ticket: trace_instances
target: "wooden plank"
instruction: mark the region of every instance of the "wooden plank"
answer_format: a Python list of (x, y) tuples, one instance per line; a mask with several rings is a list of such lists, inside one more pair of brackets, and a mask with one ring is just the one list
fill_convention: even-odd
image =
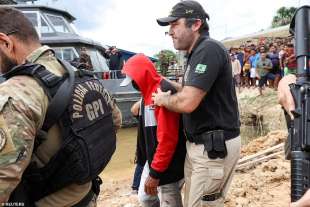
[(271, 152), (277, 150), (281, 149), (282, 150), (283, 150), (284, 144), (285, 143), (281, 143), (277, 145), (276, 145), (265, 150), (259, 152), (255, 154), (251, 155), (241, 158), (238, 162), (238, 164), (241, 164), (248, 161), (256, 158)]
[(266, 161), (270, 159), (279, 155), (283, 154), (284, 157), (284, 150), (281, 151), (277, 152), (276, 152), (272, 154), (268, 155), (264, 157), (262, 157), (258, 159), (253, 160), (245, 163), (239, 164), (237, 165), (237, 169), (239, 169), (252, 165), (257, 164), (261, 162)]

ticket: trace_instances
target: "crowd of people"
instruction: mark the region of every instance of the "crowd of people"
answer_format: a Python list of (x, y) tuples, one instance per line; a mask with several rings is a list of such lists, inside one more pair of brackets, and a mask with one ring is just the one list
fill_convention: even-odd
[(240, 91), (242, 87), (254, 88), (258, 87), (261, 96), (263, 89), (267, 86), (276, 90), (279, 82), (282, 77), (288, 74), (295, 74), (296, 72), (297, 64), (294, 52), (294, 48), (292, 43), (289, 38), (284, 38), (282, 39), (277, 39), (272, 42), (267, 43), (263, 41), (256, 44), (241, 45), (238, 47), (231, 47), (229, 51), (231, 59), (235, 85), (238, 89)]

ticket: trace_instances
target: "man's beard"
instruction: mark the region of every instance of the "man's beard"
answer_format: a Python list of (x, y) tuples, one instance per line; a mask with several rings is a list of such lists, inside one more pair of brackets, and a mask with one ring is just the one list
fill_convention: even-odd
[(182, 33), (178, 36), (179, 37), (173, 40), (174, 48), (177, 50), (183, 50), (188, 51), (193, 43), (193, 38), (194, 38), (192, 34), (191, 34), (189, 29), (188, 29)]
[(1, 61), (0, 68), (1, 74), (4, 74), (11, 70), (12, 68), (18, 65), (17, 61), (8, 57), (0, 48), (0, 55)]

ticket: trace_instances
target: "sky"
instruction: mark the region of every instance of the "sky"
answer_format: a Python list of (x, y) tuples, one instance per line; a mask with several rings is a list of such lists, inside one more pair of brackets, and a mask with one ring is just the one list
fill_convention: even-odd
[[(104, 45), (115, 46), (119, 48), (139, 53), (144, 53), (150, 56), (153, 56), (162, 50), (167, 49), (174, 50), (170, 36), (165, 34), (169, 29), (169, 27), (162, 27), (157, 24), (156, 19), (162, 17), (166, 17), (174, 5), (181, 0), (38, 0), (36, 4), (41, 4), (59, 8), (70, 12), (76, 19), (75, 26), (81, 35), (95, 40)], [(250, 34), (270, 27), (273, 17), (278, 9), (283, 6), (289, 7), (293, 6), (296, 7), (306, 4), (310, 5), (310, 0), (212, 0), (198, 0), (210, 17), (209, 23), (210, 27), (210, 36), (215, 39), (220, 40), (229, 37), (237, 37), (243, 35)]]

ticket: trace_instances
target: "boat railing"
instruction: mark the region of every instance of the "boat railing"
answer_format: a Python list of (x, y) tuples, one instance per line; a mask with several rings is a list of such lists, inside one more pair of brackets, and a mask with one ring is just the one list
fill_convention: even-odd
[(126, 77), (124, 76), (126, 75), (122, 74), (121, 70), (108, 70), (110, 71), (101, 72), (97, 72), (98, 76), (103, 79), (122, 79)]

